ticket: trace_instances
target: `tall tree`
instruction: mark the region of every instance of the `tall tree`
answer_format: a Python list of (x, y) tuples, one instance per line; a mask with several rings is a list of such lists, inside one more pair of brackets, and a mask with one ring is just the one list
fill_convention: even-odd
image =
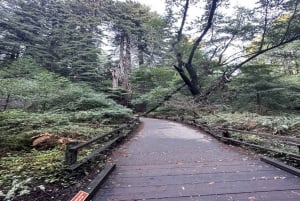
[(18, 0), (10, 1), (4, 0), (0, 5), (0, 10), (6, 10), (5, 16), (0, 19), (1, 35), (0, 47), (3, 47), (1, 53), (5, 59), (15, 59), (21, 54), (30, 55), (41, 64), (47, 68), (62, 75), (69, 77), (74, 80), (94, 82), (99, 82), (101, 77), (99, 72), (99, 53), (98, 44), (101, 37), (101, 30), (99, 29), (100, 21), (95, 19), (95, 11), (89, 5), (77, 0), (65, 1), (58, 0), (48, 1), (44, 0), (40, 1), (36, 0)]
[(107, 13), (108, 18), (107, 19), (110, 23), (110, 27), (115, 35), (113, 43), (118, 47), (119, 57), (119, 67), (111, 72), (115, 72), (119, 71), (120, 80), (122, 81), (122, 85), (124, 89), (128, 89), (129, 85), (128, 79), (133, 64), (138, 65), (148, 64), (157, 62), (161, 56), (163, 40), (164, 25), (165, 25), (164, 21), (157, 13), (150, 12), (150, 8), (139, 3), (132, 1), (120, 2), (118, 1), (106, 3), (107, 9), (111, 12)]
[[(294, 41), (300, 39), (299, 24), (300, 17), (299, 0), (286, 0), (282, 1), (270, 0), (261, 0), (256, 3), (256, 8), (250, 10), (238, 8), (236, 16), (231, 17), (227, 16), (225, 21), (225, 12), (222, 13), (222, 7), (227, 6), (227, 1), (219, 0), (206, 1), (204, 11), (202, 16), (193, 21), (194, 26), (197, 24), (198, 33), (189, 52), (189, 56), (184, 60), (182, 53), (179, 49), (180, 44), (186, 31), (187, 21), (191, 6), (201, 1), (181, 0), (171, 1), (167, 0), (169, 10), (179, 10), (180, 18), (180, 25), (177, 31), (175, 40), (173, 47), (177, 60), (175, 68), (193, 95), (198, 97), (198, 100), (206, 99), (209, 95), (226, 84), (232, 76), (246, 64), (260, 55)], [(223, 67), (221, 75), (204, 88), (203, 86), (199, 86), (199, 80), (205, 78), (199, 77), (196, 71), (197, 66), (194, 66), (194, 60), (195, 52), (199, 49), (206, 53), (208, 57), (218, 65)], [(261, 36), (256, 49), (249, 55), (245, 50), (225, 58), (224, 57), (230, 48), (242, 43), (245, 44), (252, 40), (257, 36)], [(286, 20), (277, 20), (288, 13), (289, 14)], [(207, 51), (212, 49), (210, 44), (214, 44), (218, 47), (213, 51)]]

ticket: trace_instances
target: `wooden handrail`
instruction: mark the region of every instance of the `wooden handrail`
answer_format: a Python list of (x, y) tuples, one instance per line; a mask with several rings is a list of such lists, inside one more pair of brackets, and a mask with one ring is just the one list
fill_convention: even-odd
[[(119, 127), (109, 132), (95, 137), (85, 142), (78, 144), (75, 143), (71, 143), (67, 144), (65, 155), (65, 163), (70, 167), (75, 166), (73, 167), (78, 167), (82, 165), (80, 164), (81, 165), (76, 164), (77, 161), (78, 151), (83, 148), (99, 140), (111, 135), (118, 133), (122, 130), (126, 128), (130, 128), (133, 127), (138, 120), (138, 118), (134, 118), (134, 119), (130, 121), (126, 124)], [(114, 139), (105, 144), (105, 145), (102, 149), (101, 147), (94, 152), (98, 154), (103, 151), (104, 151), (113, 144), (124, 136), (117, 135)], [(82, 161), (84, 162), (88, 161), (92, 156), (93, 158), (95, 154), (92, 154), (88, 156)], [(72, 170), (77, 168), (71, 168)]]
[(300, 145), (300, 139), (293, 137), (282, 136), (274, 135), (266, 133), (260, 133), (252, 131), (248, 131), (235, 129), (229, 128), (222, 128), (218, 127), (217, 129), (224, 131), (229, 131), (242, 133), (247, 134), (260, 136), (268, 138), (275, 138), (286, 141), (293, 142), (294, 144), (292, 145)]
[(129, 126), (127, 125), (122, 125), (124, 126), (120, 126), (120, 127), (109, 132), (105, 134), (98, 136), (95, 137), (85, 142), (79, 144), (70, 148), (72, 150), (77, 150), (87, 146), (93, 143), (98, 140), (110, 135), (115, 133)]

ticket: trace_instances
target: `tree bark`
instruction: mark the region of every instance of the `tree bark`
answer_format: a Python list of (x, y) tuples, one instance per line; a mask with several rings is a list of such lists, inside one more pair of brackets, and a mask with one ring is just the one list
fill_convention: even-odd
[(125, 38), (125, 52), (124, 71), (124, 75), (122, 85), (123, 89), (128, 90), (130, 90), (129, 81), (129, 75), (131, 71), (131, 46), (130, 37), (127, 35)]
[(142, 37), (140, 33), (138, 36), (138, 48), (137, 46), (138, 50), (138, 60), (139, 66), (143, 65), (144, 63), (144, 45), (142, 41)]
[(4, 106), (3, 111), (7, 110), (10, 99), (10, 96), (12, 95), (8, 94), (6, 98)]
[(257, 92), (256, 95), (256, 113), (258, 114), (262, 114), (262, 109), (261, 100), (261, 96), (259, 92)]
[(112, 75), (112, 80), (113, 78), (112, 83), (112, 88), (114, 89), (118, 88), (118, 84), (120, 77), (120, 69), (110, 69), (110, 71)]

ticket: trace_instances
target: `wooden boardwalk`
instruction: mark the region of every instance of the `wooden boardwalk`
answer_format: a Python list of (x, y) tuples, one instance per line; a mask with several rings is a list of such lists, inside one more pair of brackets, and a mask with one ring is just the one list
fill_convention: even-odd
[(112, 159), (117, 165), (116, 169), (108, 178), (94, 197), (92, 201), (147, 200), (185, 201), (183, 200), (213, 201), (300, 201), (300, 178), (292, 175), (260, 161), (255, 155), (251, 155), (247, 153), (240, 148), (229, 146), (221, 143), (209, 136), (194, 129), (180, 124), (162, 120), (148, 119), (143, 119), (143, 128), (134, 136), (113, 153)]

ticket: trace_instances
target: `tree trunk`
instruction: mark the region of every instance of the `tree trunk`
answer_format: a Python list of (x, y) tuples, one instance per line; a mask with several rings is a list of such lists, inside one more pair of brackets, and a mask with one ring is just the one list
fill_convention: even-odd
[(192, 64), (188, 63), (187, 63), (185, 67), (186, 67), (187, 70), (191, 80), (191, 87), (188, 88), (190, 88), (193, 95), (199, 95), (200, 93), (199, 85), (198, 81), (198, 77), (196, 72), (192, 66)]
[(261, 100), (261, 96), (259, 92), (257, 92), (256, 95), (256, 113), (258, 114), (262, 114), (262, 109)]
[(6, 98), (4, 106), (3, 111), (7, 110), (10, 99), (10, 96), (12, 95), (8, 94)]
[(138, 36), (138, 48), (137, 46), (138, 50), (138, 60), (139, 66), (143, 65), (144, 63), (144, 45), (142, 41), (142, 37), (140, 33)]
[(129, 81), (129, 75), (131, 71), (131, 45), (129, 36), (127, 35), (125, 38), (126, 41), (124, 41), (126, 45), (125, 48), (125, 58), (124, 65), (125, 63), (124, 68), (124, 75), (122, 85), (123, 89), (128, 90), (130, 90)]
[(110, 69), (110, 71), (112, 75), (112, 88), (114, 89), (118, 88), (118, 82), (120, 78), (120, 69)]

